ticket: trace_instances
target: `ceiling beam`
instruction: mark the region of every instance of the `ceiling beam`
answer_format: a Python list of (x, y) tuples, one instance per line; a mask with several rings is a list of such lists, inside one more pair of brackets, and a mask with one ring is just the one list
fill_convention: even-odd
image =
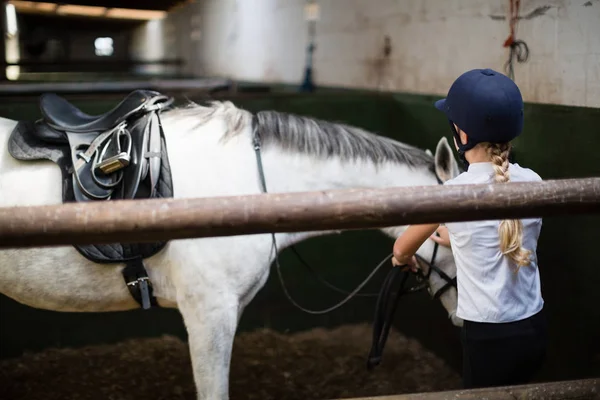
[[(158, 19), (164, 18), (168, 14), (168, 10), (142, 8), (127, 8), (130, 2), (124, 1), (118, 1), (119, 7), (117, 8), (109, 7), (115, 2), (111, 0), (94, 2), (95, 5), (52, 3), (38, 1), (16, 0), (9, 0), (8, 3), (13, 5), (18, 13), (22, 15), (29, 14), (34, 14), (50, 16), (73, 17), (84, 17), (100, 19), (107, 19), (136, 20), (140, 21)], [(162, 6), (165, 7), (167, 3), (172, 5), (171, 9), (183, 6), (188, 0), (170, 0), (169, 2), (163, 2)], [(144, 4), (148, 7), (152, 5), (136, 1), (134, 5)], [(79, 1), (81, 4), (87, 1), (71, 0), (67, 1), (74, 2)], [(89, 1), (86, 3), (93, 3)]]
[(190, 3), (196, 0), (68, 0), (64, 1), (48, 0), (46, 1), (26, 1), (26, 3), (38, 3), (43, 4), (54, 3), (74, 5), (111, 8), (113, 8), (147, 10), (154, 10), (167, 11), (176, 6), (181, 5), (184, 3)]

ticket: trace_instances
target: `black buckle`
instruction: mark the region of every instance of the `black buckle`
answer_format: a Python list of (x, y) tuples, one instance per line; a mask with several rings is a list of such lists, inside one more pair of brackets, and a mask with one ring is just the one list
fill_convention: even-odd
[(150, 309), (153, 306), (158, 307), (158, 303), (153, 295), (153, 290), (152, 285), (142, 261), (139, 257), (128, 262), (123, 270), (122, 273), (128, 288), (132, 296), (144, 310)]

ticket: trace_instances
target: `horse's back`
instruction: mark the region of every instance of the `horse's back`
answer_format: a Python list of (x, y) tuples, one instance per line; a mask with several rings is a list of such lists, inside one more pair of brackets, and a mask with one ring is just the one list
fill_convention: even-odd
[(60, 204), (62, 200), (61, 175), (60, 170), (56, 165), (49, 161), (32, 161), (24, 162), (16, 160), (8, 153), (8, 141), (17, 121), (0, 117), (0, 206), (27, 206), (53, 204)]

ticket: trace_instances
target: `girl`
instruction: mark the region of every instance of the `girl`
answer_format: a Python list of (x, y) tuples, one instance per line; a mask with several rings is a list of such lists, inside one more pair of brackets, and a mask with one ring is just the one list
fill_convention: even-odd
[[(458, 303), (457, 316), (465, 320), (460, 334), (463, 350), (463, 383), (466, 388), (520, 384), (527, 383), (540, 367), (545, 357), (546, 331), (536, 250), (542, 223), (540, 218), (497, 221), (499, 220), (447, 223), (445, 228), (435, 224), (410, 226), (396, 241), (393, 248), (393, 264), (418, 268), (413, 255), (427, 238), (452, 248), (457, 268)], [(523, 100), (517, 85), (505, 75), (489, 69), (475, 69), (462, 74), (452, 85), (446, 98), (435, 102), (436, 108), (444, 113), (450, 122), (457, 151), (468, 170), (443, 184), (468, 184), (505, 183), (511, 181), (541, 181), (540, 177), (533, 171), (509, 162), (510, 141), (521, 134), (523, 126)]]

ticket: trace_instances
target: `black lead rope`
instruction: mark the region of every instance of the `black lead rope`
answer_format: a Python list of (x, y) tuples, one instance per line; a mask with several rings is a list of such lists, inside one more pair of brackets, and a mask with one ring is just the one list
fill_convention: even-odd
[[(401, 297), (406, 294), (419, 292), (427, 287), (427, 282), (432, 270), (434, 270), (439, 274), (448, 282), (442, 289), (432, 295), (433, 298), (437, 298), (450, 287), (452, 280), (445, 273), (435, 266), (435, 261), (438, 251), (439, 245), (436, 241), (432, 255), (431, 262), (427, 263), (421, 256), (415, 255), (418, 261), (417, 264), (421, 262), (428, 264), (429, 269), (426, 277), (422, 273), (422, 269), (419, 264), (417, 279), (423, 282), (419, 285), (406, 289), (405, 285), (408, 277), (408, 273), (401, 271), (405, 266), (394, 267), (389, 271), (381, 288), (377, 302), (374, 316), (372, 344), (367, 361), (367, 369), (370, 370), (381, 363), (383, 352), (396, 311)], [(394, 286), (398, 287), (394, 295)]]
[[(309, 265), (299, 253), (294, 246), (290, 246), (291, 251), (294, 253), (302, 265), (314, 276), (316, 280), (320, 282), (325, 286), (332, 290), (342, 294), (347, 295), (352, 294), (349, 292), (336, 286), (323, 277), (321, 274)], [(377, 293), (357, 293), (353, 296), (358, 297), (377, 297), (380, 295)], [(392, 255), (389, 255), (385, 260), (391, 259)]]
[[(401, 297), (405, 292), (404, 287), (409, 274), (401, 272), (400, 267), (395, 267), (389, 271), (382, 286), (377, 300), (373, 324), (372, 346), (369, 353), (367, 363), (367, 369), (371, 370), (381, 362), (383, 350), (390, 330), (392, 321)], [(401, 281), (394, 297), (393, 290), (399, 280)]]

